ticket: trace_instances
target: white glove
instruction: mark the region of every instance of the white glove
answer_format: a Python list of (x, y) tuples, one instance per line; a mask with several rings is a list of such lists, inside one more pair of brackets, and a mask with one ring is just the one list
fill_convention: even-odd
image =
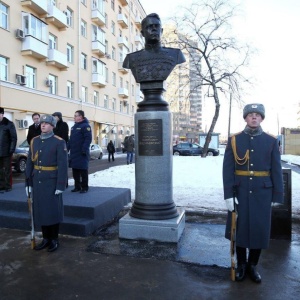
[[(234, 202), (233, 198), (228, 198), (230, 199), (225, 199), (226, 205), (228, 210), (231, 212), (234, 210)], [(239, 203), (236, 197), (235, 199), (235, 204), (238, 205)]]
[(59, 195), (60, 194), (64, 192), (60, 190), (56, 190), (55, 193), (55, 195)]
[(26, 186), (25, 189), (25, 191), (28, 198), (30, 192), (31, 195), (32, 191), (32, 187), (30, 186)]

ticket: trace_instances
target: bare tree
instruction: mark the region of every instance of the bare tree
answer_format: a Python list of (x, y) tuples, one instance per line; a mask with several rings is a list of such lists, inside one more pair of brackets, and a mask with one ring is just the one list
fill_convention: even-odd
[(195, 78), (199, 78), (198, 85), (205, 89), (205, 96), (213, 99), (215, 104), (215, 112), (205, 141), (203, 157), (206, 157), (209, 143), (217, 121), (219, 116), (220, 108), (220, 92), (222, 93), (234, 95), (235, 99), (241, 100), (242, 88), (244, 83), (249, 83), (249, 79), (245, 78), (243, 73), (248, 65), (250, 55), (252, 51), (250, 46), (240, 43), (233, 36), (231, 23), (238, 14), (238, 6), (230, 6), (230, 1), (226, 0), (199, 0), (188, 7), (181, 7), (180, 12), (171, 18), (173, 25), (173, 38), (176, 34), (176, 39), (167, 40), (168, 45), (176, 43), (184, 51), (188, 54), (189, 63), (185, 64), (186, 69), (193, 65), (193, 70), (190, 69), (188, 73)]

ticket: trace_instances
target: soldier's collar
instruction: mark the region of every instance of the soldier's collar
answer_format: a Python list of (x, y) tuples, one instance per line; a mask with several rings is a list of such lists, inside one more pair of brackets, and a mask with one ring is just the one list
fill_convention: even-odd
[(245, 133), (251, 136), (256, 136), (261, 135), (263, 131), (261, 126), (260, 126), (255, 129), (251, 129), (250, 127), (246, 126), (244, 130), (244, 134)]
[(161, 47), (161, 43), (159, 42), (155, 44), (146, 44), (145, 46), (145, 50), (150, 50), (148, 51), (154, 50), (152, 51), (159, 50)]
[(42, 140), (47, 139), (53, 136), (54, 134), (52, 130), (51, 132), (47, 133), (42, 133), (40, 136), (40, 137)]

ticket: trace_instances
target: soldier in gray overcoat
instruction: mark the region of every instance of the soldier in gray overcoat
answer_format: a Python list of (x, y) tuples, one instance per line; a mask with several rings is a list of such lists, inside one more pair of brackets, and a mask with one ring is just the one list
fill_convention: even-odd
[(34, 222), (35, 226), (41, 226), (43, 237), (43, 241), (34, 248), (36, 250), (41, 250), (48, 247), (48, 252), (56, 251), (59, 245), (58, 241), (59, 225), (63, 220), (64, 215), (62, 193), (66, 189), (67, 172), (68, 168), (67, 163), (67, 149), (65, 141), (61, 138), (54, 135), (53, 130), (56, 124), (56, 119), (50, 115), (43, 115), (41, 118), (41, 135), (32, 139), (30, 145), (25, 174), (26, 178), (26, 192), (32, 192), (33, 198), (33, 208)]
[[(271, 223), (271, 204), (275, 202), (279, 203), (283, 203), (283, 181), (280, 154), (277, 139), (263, 131), (260, 125), (265, 117), (265, 110), (263, 105), (255, 103), (246, 105), (243, 111), (243, 116), (247, 125), (243, 131), (234, 135), (229, 138), (225, 152), (223, 166), (223, 176), (224, 198), (229, 211), (228, 216), (225, 237), (230, 239), (231, 213), (235, 206), (238, 216), (237, 220), (236, 239), (236, 252), (238, 265), (235, 277), (236, 281), (242, 281), (248, 272), (251, 279), (257, 283), (261, 283), (261, 277), (256, 268), (262, 249), (268, 248), (269, 244)], [(234, 203), (233, 197), (234, 189), (236, 192), (236, 198)], [(249, 254), (247, 259), (247, 249)]]

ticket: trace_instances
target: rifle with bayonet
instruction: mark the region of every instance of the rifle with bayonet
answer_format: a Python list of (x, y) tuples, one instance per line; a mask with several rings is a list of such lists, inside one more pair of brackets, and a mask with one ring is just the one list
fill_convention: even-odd
[(231, 220), (231, 242), (230, 246), (231, 260), (231, 280), (234, 281), (235, 281), (235, 273), (236, 261), (235, 257), (236, 237), (236, 231), (237, 215), (235, 199), (236, 199), (236, 186), (234, 186), (233, 189), (233, 200), (234, 210), (232, 211)]
[(33, 209), (33, 201), (31, 195), (31, 190), (29, 186), (27, 186), (28, 197), (27, 201), (28, 201), (29, 212), (30, 216), (31, 234), (31, 249), (34, 249), (35, 245), (35, 235), (34, 226)]

